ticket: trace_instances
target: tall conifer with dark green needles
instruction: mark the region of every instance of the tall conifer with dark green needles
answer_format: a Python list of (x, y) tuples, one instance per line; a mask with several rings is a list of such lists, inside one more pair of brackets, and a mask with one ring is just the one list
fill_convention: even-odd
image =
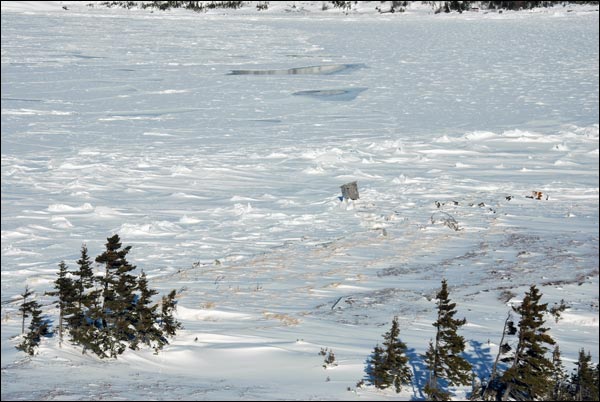
[(435, 373), (434, 369), (438, 364), (439, 354), (432, 340), (430, 340), (428, 348), (424, 356), (425, 363), (429, 370), (429, 377), (423, 391), (428, 396), (428, 400), (435, 401), (449, 401), (451, 396), (449, 392), (441, 388), (438, 383), (439, 377)]
[(172, 290), (168, 295), (162, 297), (161, 314), (161, 327), (165, 336), (173, 336), (176, 334), (176, 330), (182, 327), (181, 323), (176, 320), (173, 315), (176, 309), (176, 291)]
[(599, 401), (599, 387), (597, 375), (598, 373), (598, 368), (594, 369), (591, 363), (591, 356), (589, 352), (586, 354), (583, 348), (579, 350), (578, 360), (576, 363), (576, 370), (571, 379), (571, 383), (575, 386), (575, 401)]
[(552, 378), (551, 376), (552, 386), (550, 392), (547, 396), (546, 400), (561, 401), (568, 399), (568, 390), (566, 378), (566, 375), (562, 361), (560, 349), (558, 345), (555, 345), (552, 355)]
[(33, 291), (30, 290), (27, 284), (24, 292), (20, 295), (22, 299), (21, 307), (20, 305), (19, 310), (21, 312), (22, 320), (21, 330), (21, 334), (24, 334), (25, 330), (25, 319), (28, 318), (32, 308), (33, 301), (27, 299), (33, 295)]
[(76, 303), (75, 308), (75, 312), (69, 321), (71, 341), (82, 346), (84, 354), (87, 349), (93, 349), (91, 344), (95, 342), (98, 335), (99, 328), (95, 325), (100, 323), (102, 319), (102, 312), (100, 299), (102, 291), (95, 286), (99, 283), (99, 279), (95, 277), (92, 266), (92, 262), (88, 254), (87, 246), (84, 243), (81, 248), (81, 252), (80, 259), (77, 261), (78, 269), (72, 273), (76, 278), (74, 281)]
[(392, 326), (390, 330), (384, 334), (384, 341), (383, 343), (385, 356), (384, 367), (388, 372), (391, 382), (389, 385), (393, 384), (397, 393), (401, 391), (403, 385), (409, 385), (412, 379), (412, 375), (408, 363), (409, 359), (406, 355), (407, 345), (399, 339), (400, 331), (397, 317), (393, 317)]
[(121, 241), (117, 234), (107, 239), (106, 250), (96, 258), (96, 262), (105, 264), (105, 274), (102, 280), (103, 286), (103, 298), (102, 342), (110, 349), (110, 354), (113, 358), (125, 351), (127, 345), (135, 339), (133, 311), (135, 302), (135, 291), (137, 287), (136, 277), (129, 273), (136, 268), (127, 261), (126, 257), (132, 246), (121, 249)]
[(117, 313), (114, 325), (116, 337), (120, 340), (127, 343), (131, 346), (132, 342), (134, 342), (136, 337), (135, 328), (136, 291), (138, 286), (137, 277), (131, 273), (136, 267), (130, 264), (123, 258), (123, 263), (119, 268), (117, 274), (117, 281), (115, 285), (115, 289), (116, 297), (113, 303), (108, 307), (113, 311)]
[(546, 303), (540, 303), (541, 294), (535, 285), (532, 285), (519, 306), (513, 306), (513, 311), (521, 316), (518, 326), (518, 342), (513, 356), (501, 360), (512, 363), (502, 376), (502, 381), (507, 385), (501, 400), (506, 400), (512, 396), (517, 399), (529, 399), (533, 400), (548, 395), (552, 387), (552, 380), (553, 364), (546, 356), (550, 346), (556, 343), (548, 333), (549, 328), (544, 327), (545, 320), (543, 315), (548, 311)]
[(595, 384), (597, 390), (600, 391), (600, 363), (598, 363), (593, 371), (593, 384)]
[(134, 309), (135, 320), (136, 338), (130, 348), (137, 349), (140, 343), (152, 347), (157, 351), (161, 349), (164, 345), (168, 343), (166, 339), (163, 335), (163, 331), (159, 328), (158, 323), (160, 316), (158, 312), (158, 305), (153, 303), (152, 297), (158, 293), (157, 291), (148, 287), (148, 282), (145, 274), (143, 270), (138, 280), (138, 288), (140, 293)]
[[(39, 346), (42, 336), (50, 335), (50, 326), (48, 320), (42, 316), (41, 305), (35, 300), (27, 301), (27, 313), (32, 317), (28, 327), (28, 331), (23, 338), (22, 342), (16, 346), (17, 349), (25, 352), (31, 355), (35, 355), (35, 348)], [(34, 292), (29, 292), (27, 288), (26, 291), (31, 296)]]
[(72, 274), (79, 278), (74, 281), (74, 285), (76, 289), (77, 303), (79, 310), (89, 309), (91, 304), (90, 296), (88, 292), (94, 288), (95, 281), (96, 281), (92, 267), (92, 262), (88, 254), (87, 246), (84, 243), (81, 248), (81, 256), (77, 263), (79, 269)]
[(368, 361), (367, 372), (369, 382), (377, 388), (382, 389), (389, 387), (391, 383), (389, 376), (389, 374), (385, 368), (385, 360), (384, 351), (378, 343), (374, 348), (373, 352)]
[(384, 340), (383, 347), (376, 345), (372, 354), (368, 362), (367, 374), (369, 375), (369, 381), (377, 388), (384, 389), (394, 385), (396, 392), (399, 393), (404, 385), (411, 384), (412, 376), (408, 363), (409, 359), (406, 355), (407, 346), (399, 338), (400, 331), (397, 317), (393, 317), (392, 328), (383, 335)]
[(464, 353), (465, 345), (464, 337), (458, 335), (458, 329), (466, 323), (466, 319), (455, 319), (456, 309), (456, 303), (450, 303), (447, 281), (443, 279), (441, 289), (437, 294), (438, 319), (432, 325), (437, 328), (435, 342), (430, 342), (430, 347), (425, 355), (427, 365), (430, 372), (429, 380), (424, 389), (425, 393), (433, 400), (445, 400), (450, 396), (447, 392), (440, 389), (439, 379), (444, 379), (451, 385), (471, 385), (471, 364), (459, 354)]
[(64, 261), (59, 262), (59, 272), (57, 273), (58, 277), (55, 281), (55, 291), (46, 293), (49, 295), (58, 297), (59, 319), (58, 331), (59, 335), (59, 347), (61, 347), (63, 340), (63, 332), (65, 318), (68, 322), (73, 315), (77, 315), (76, 303), (76, 291), (73, 280), (68, 276), (69, 274), (68, 268)]

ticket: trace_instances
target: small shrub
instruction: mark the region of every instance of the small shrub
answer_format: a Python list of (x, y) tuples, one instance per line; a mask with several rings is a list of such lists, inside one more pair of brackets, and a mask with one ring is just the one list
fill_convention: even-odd
[(324, 361), (323, 368), (325, 369), (332, 366), (337, 366), (337, 363), (335, 363), (335, 355), (333, 351), (328, 349), (329, 348), (321, 348), (320, 352), (318, 354), (321, 356), (325, 356)]

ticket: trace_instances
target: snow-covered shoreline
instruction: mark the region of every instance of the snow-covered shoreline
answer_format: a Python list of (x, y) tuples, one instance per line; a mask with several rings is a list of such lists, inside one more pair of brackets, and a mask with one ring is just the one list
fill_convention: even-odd
[[(367, 1), (351, 2), (350, 8), (334, 6), (331, 2), (321, 1), (245, 1), (240, 8), (230, 8), (219, 6), (198, 11), (189, 10), (184, 8), (171, 8), (162, 11), (150, 6), (151, 1), (134, 1), (131, 6), (115, 5), (107, 6), (107, 1), (2, 1), (2, 12), (84, 12), (94, 10), (101, 10), (105, 12), (124, 13), (130, 15), (138, 13), (157, 14), (153, 17), (191, 16), (196, 15), (212, 16), (225, 15), (235, 17), (263, 16), (278, 17), (289, 16), (305, 17), (311, 15), (323, 18), (328, 17), (377, 16), (383, 18), (403, 18), (415, 16), (429, 16), (434, 15), (438, 18), (480, 18), (493, 19), (530, 18), (537, 15), (554, 17), (598, 12), (598, 4), (581, 4), (567, 3), (521, 10), (512, 10), (488, 8), (486, 2), (470, 2), (470, 10), (462, 12), (453, 10), (449, 13), (440, 12), (445, 1), (432, 2), (410, 1), (406, 5), (396, 6), (399, 11), (391, 12), (392, 2)], [(219, 2), (209, 1), (198, 1), (200, 7)]]

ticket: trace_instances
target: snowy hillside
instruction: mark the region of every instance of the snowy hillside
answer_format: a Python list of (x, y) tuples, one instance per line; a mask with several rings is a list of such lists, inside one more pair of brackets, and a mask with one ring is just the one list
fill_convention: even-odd
[[(444, 277), (460, 316), (468, 320), (461, 334), (469, 341), (465, 355), (481, 378), (489, 376), (507, 312), (534, 283), (549, 306), (563, 299), (569, 307), (558, 323), (549, 316), (547, 322), (570, 371), (581, 347), (598, 363), (599, 115), (599, 22), (597, 6), (571, 6), (519, 11), (434, 14), (431, 7), (415, 4), (402, 13), (380, 13), (369, 3), (348, 14), (322, 9), (322, 2), (279, 2), (264, 13), (255, 9), (195, 11), (109, 8), (77, 2), (2, 2), (2, 151), (2, 330), (2, 400), (208, 400), (420, 400), (427, 375), (422, 356), (434, 334), (435, 296)], [(178, 292), (177, 317), (185, 327), (158, 356), (152, 350), (128, 351), (117, 360), (101, 360), (67, 343), (60, 349), (56, 338), (44, 339), (37, 355), (31, 358), (15, 349), (21, 329), (18, 298), (27, 284), (36, 291), (45, 313), (57, 321), (57, 312), (47, 295), (62, 259), (73, 269), (83, 242), (94, 257), (101, 253), (107, 238), (116, 233), (132, 248), (129, 258), (164, 295), (173, 288)], [(399, 393), (355, 386), (365, 375), (365, 361), (396, 315), (399, 319), (402, 340), (408, 345), (415, 386)], [(360, 199), (340, 202), (340, 185), (357, 180)], [(334, 350), (338, 365), (324, 369), (321, 348)], [(465, 387), (452, 390), (460, 401), (471, 389)]]

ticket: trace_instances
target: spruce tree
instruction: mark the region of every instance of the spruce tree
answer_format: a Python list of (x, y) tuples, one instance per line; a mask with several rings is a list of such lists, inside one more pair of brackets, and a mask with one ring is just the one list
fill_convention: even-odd
[(593, 384), (595, 384), (597, 390), (600, 391), (600, 363), (597, 363), (595, 368), (593, 371)]
[(78, 328), (77, 332), (73, 334), (72, 341), (82, 346), (83, 355), (88, 350), (90, 350), (101, 358), (108, 357), (104, 351), (104, 346), (99, 345), (110, 345), (105, 340), (109, 336), (108, 331), (105, 331), (102, 325), (104, 315), (102, 310), (101, 289), (95, 288), (86, 295), (86, 303), (89, 303), (84, 316), (82, 325)]
[(27, 311), (31, 316), (31, 320), (28, 328), (28, 332), (24, 335), (22, 342), (15, 347), (31, 355), (35, 355), (35, 348), (39, 346), (42, 336), (46, 336), (50, 334), (50, 329), (48, 320), (42, 316), (41, 306), (37, 301), (33, 300), (28, 302)]
[(384, 334), (384, 341), (383, 343), (385, 356), (384, 367), (387, 371), (389, 378), (395, 387), (396, 392), (399, 393), (404, 385), (410, 384), (412, 377), (408, 363), (409, 359), (406, 355), (407, 348), (406, 344), (399, 339), (400, 330), (397, 317), (393, 317), (392, 326), (390, 330)]
[(377, 388), (382, 389), (389, 387), (391, 384), (391, 380), (388, 372), (385, 366), (385, 361), (384, 350), (377, 344), (374, 348), (373, 352), (371, 356), (367, 362), (367, 369), (368, 381)]
[(81, 250), (81, 256), (77, 263), (79, 269), (72, 274), (78, 277), (74, 282), (74, 286), (76, 289), (76, 300), (79, 310), (82, 311), (90, 307), (91, 301), (89, 295), (90, 290), (94, 288), (95, 280), (94, 273), (91, 265), (92, 263), (88, 254), (87, 246), (83, 243)]
[(29, 290), (28, 285), (26, 285), (24, 292), (20, 295), (22, 299), (22, 303), (19, 309), (21, 313), (22, 319), (21, 334), (24, 334), (25, 330), (25, 319), (28, 318), (33, 306), (33, 301), (29, 300), (28, 301), (29, 297), (33, 295), (33, 291)]
[(113, 304), (109, 305), (110, 310), (116, 313), (116, 319), (114, 325), (116, 338), (130, 344), (134, 341), (136, 336), (135, 331), (135, 316), (136, 294), (134, 293), (137, 289), (137, 277), (129, 273), (136, 268), (125, 261), (125, 263), (119, 267), (118, 274), (118, 279), (115, 286), (116, 298)]
[(402, 385), (410, 384), (412, 379), (412, 375), (408, 365), (408, 358), (406, 355), (407, 346), (399, 338), (400, 331), (397, 317), (394, 317), (391, 329), (383, 335), (384, 340), (383, 347), (376, 345), (370, 359), (368, 361), (367, 372), (369, 376), (369, 381), (377, 388), (384, 389), (394, 385), (397, 394), (402, 390)]
[(521, 316), (518, 326), (519, 332), (517, 345), (513, 356), (503, 359), (504, 362), (512, 362), (511, 366), (503, 373), (502, 380), (507, 385), (501, 400), (507, 400), (511, 395), (516, 398), (536, 399), (547, 395), (551, 388), (552, 362), (545, 356), (549, 349), (546, 345), (552, 345), (556, 343), (548, 333), (549, 329), (544, 327), (544, 315), (547, 311), (547, 304), (540, 304), (541, 294), (534, 284), (526, 294), (520, 306), (512, 309)]
[(568, 389), (566, 380), (566, 376), (563, 363), (562, 362), (560, 350), (558, 345), (555, 345), (552, 355), (552, 369), (551, 384), (552, 386), (549, 394), (547, 397), (548, 400), (558, 401), (562, 401), (568, 399)]
[(157, 291), (148, 287), (148, 282), (145, 274), (143, 270), (138, 280), (139, 297), (136, 302), (134, 311), (135, 317), (136, 338), (130, 347), (137, 350), (139, 344), (141, 343), (154, 348), (156, 352), (161, 349), (167, 342), (162, 331), (158, 326), (159, 317), (157, 304), (153, 304), (152, 297), (158, 293)]
[(85, 313), (84, 326), (80, 327), (76, 335), (74, 342), (82, 346), (82, 354), (85, 354), (88, 350), (95, 354), (100, 358), (117, 357), (115, 342), (111, 331), (103, 326), (105, 318), (103, 307), (103, 301), (101, 295), (104, 290), (95, 287), (87, 296), (89, 307)]
[(160, 316), (161, 320), (161, 327), (165, 336), (175, 336), (177, 329), (182, 328), (181, 323), (176, 320), (173, 315), (176, 309), (176, 305), (177, 303), (175, 299), (176, 295), (176, 291), (172, 290), (168, 295), (162, 297), (161, 314)]
[[(101, 280), (103, 287), (103, 291), (102, 295), (103, 301), (103, 310), (107, 309), (115, 301), (116, 297), (115, 286), (118, 280), (118, 271), (121, 266), (124, 263), (125, 257), (131, 248), (131, 245), (120, 251), (121, 243), (118, 235), (110, 237), (105, 245), (106, 249), (102, 254), (96, 257), (95, 261), (105, 265), (105, 272)], [(108, 326), (108, 322), (103, 322), (104, 327)], [(111, 317), (106, 317), (110, 320)]]
[(450, 396), (447, 392), (440, 390), (439, 379), (447, 380), (450, 385), (471, 385), (471, 364), (464, 358), (459, 355), (465, 351), (465, 339), (457, 333), (458, 329), (466, 323), (466, 319), (457, 319), (453, 318), (457, 311), (455, 310), (456, 304), (450, 302), (446, 279), (442, 283), (442, 288), (437, 294), (438, 318), (432, 325), (437, 328), (435, 342), (431, 342), (429, 350), (425, 354), (427, 365), (430, 371), (430, 378), (424, 390), (433, 400), (444, 400)]
[(423, 390), (428, 397), (429, 400), (434, 401), (450, 401), (450, 393), (440, 387), (438, 383), (438, 378), (435, 373), (434, 369), (438, 364), (439, 354), (432, 341), (430, 340), (428, 349), (424, 356), (426, 365), (429, 369), (429, 378)]
[(75, 308), (76, 292), (73, 281), (68, 275), (69, 273), (68, 268), (64, 261), (59, 262), (59, 271), (57, 274), (58, 278), (54, 281), (55, 287), (55, 291), (46, 293), (49, 295), (58, 297), (59, 319), (58, 329), (59, 339), (59, 347), (61, 347), (63, 340), (64, 319), (69, 320), (78, 313)]
[(78, 344), (82, 345), (84, 354), (90, 343), (95, 341), (97, 328), (95, 323), (101, 316), (101, 309), (98, 307), (101, 291), (94, 288), (97, 281), (92, 268), (92, 263), (88, 254), (87, 246), (84, 243), (81, 248), (81, 256), (77, 263), (79, 269), (72, 273), (76, 278), (73, 283), (75, 291), (75, 301), (74, 312), (69, 322), (71, 341)]
[(102, 279), (103, 287), (102, 325), (101, 336), (103, 347), (108, 349), (111, 357), (116, 357), (126, 349), (127, 345), (135, 340), (133, 311), (135, 302), (136, 277), (129, 273), (136, 268), (127, 261), (126, 256), (130, 251), (131, 245), (121, 249), (121, 244), (119, 236), (115, 235), (107, 239), (106, 250), (96, 258), (96, 262), (105, 264), (105, 274)]
[(575, 401), (599, 401), (599, 396), (598, 381), (597, 374), (598, 368), (594, 369), (591, 363), (591, 356), (589, 352), (586, 354), (583, 348), (579, 350), (578, 360), (576, 363), (576, 371), (572, 376), (571, 382), (575, 387)]

